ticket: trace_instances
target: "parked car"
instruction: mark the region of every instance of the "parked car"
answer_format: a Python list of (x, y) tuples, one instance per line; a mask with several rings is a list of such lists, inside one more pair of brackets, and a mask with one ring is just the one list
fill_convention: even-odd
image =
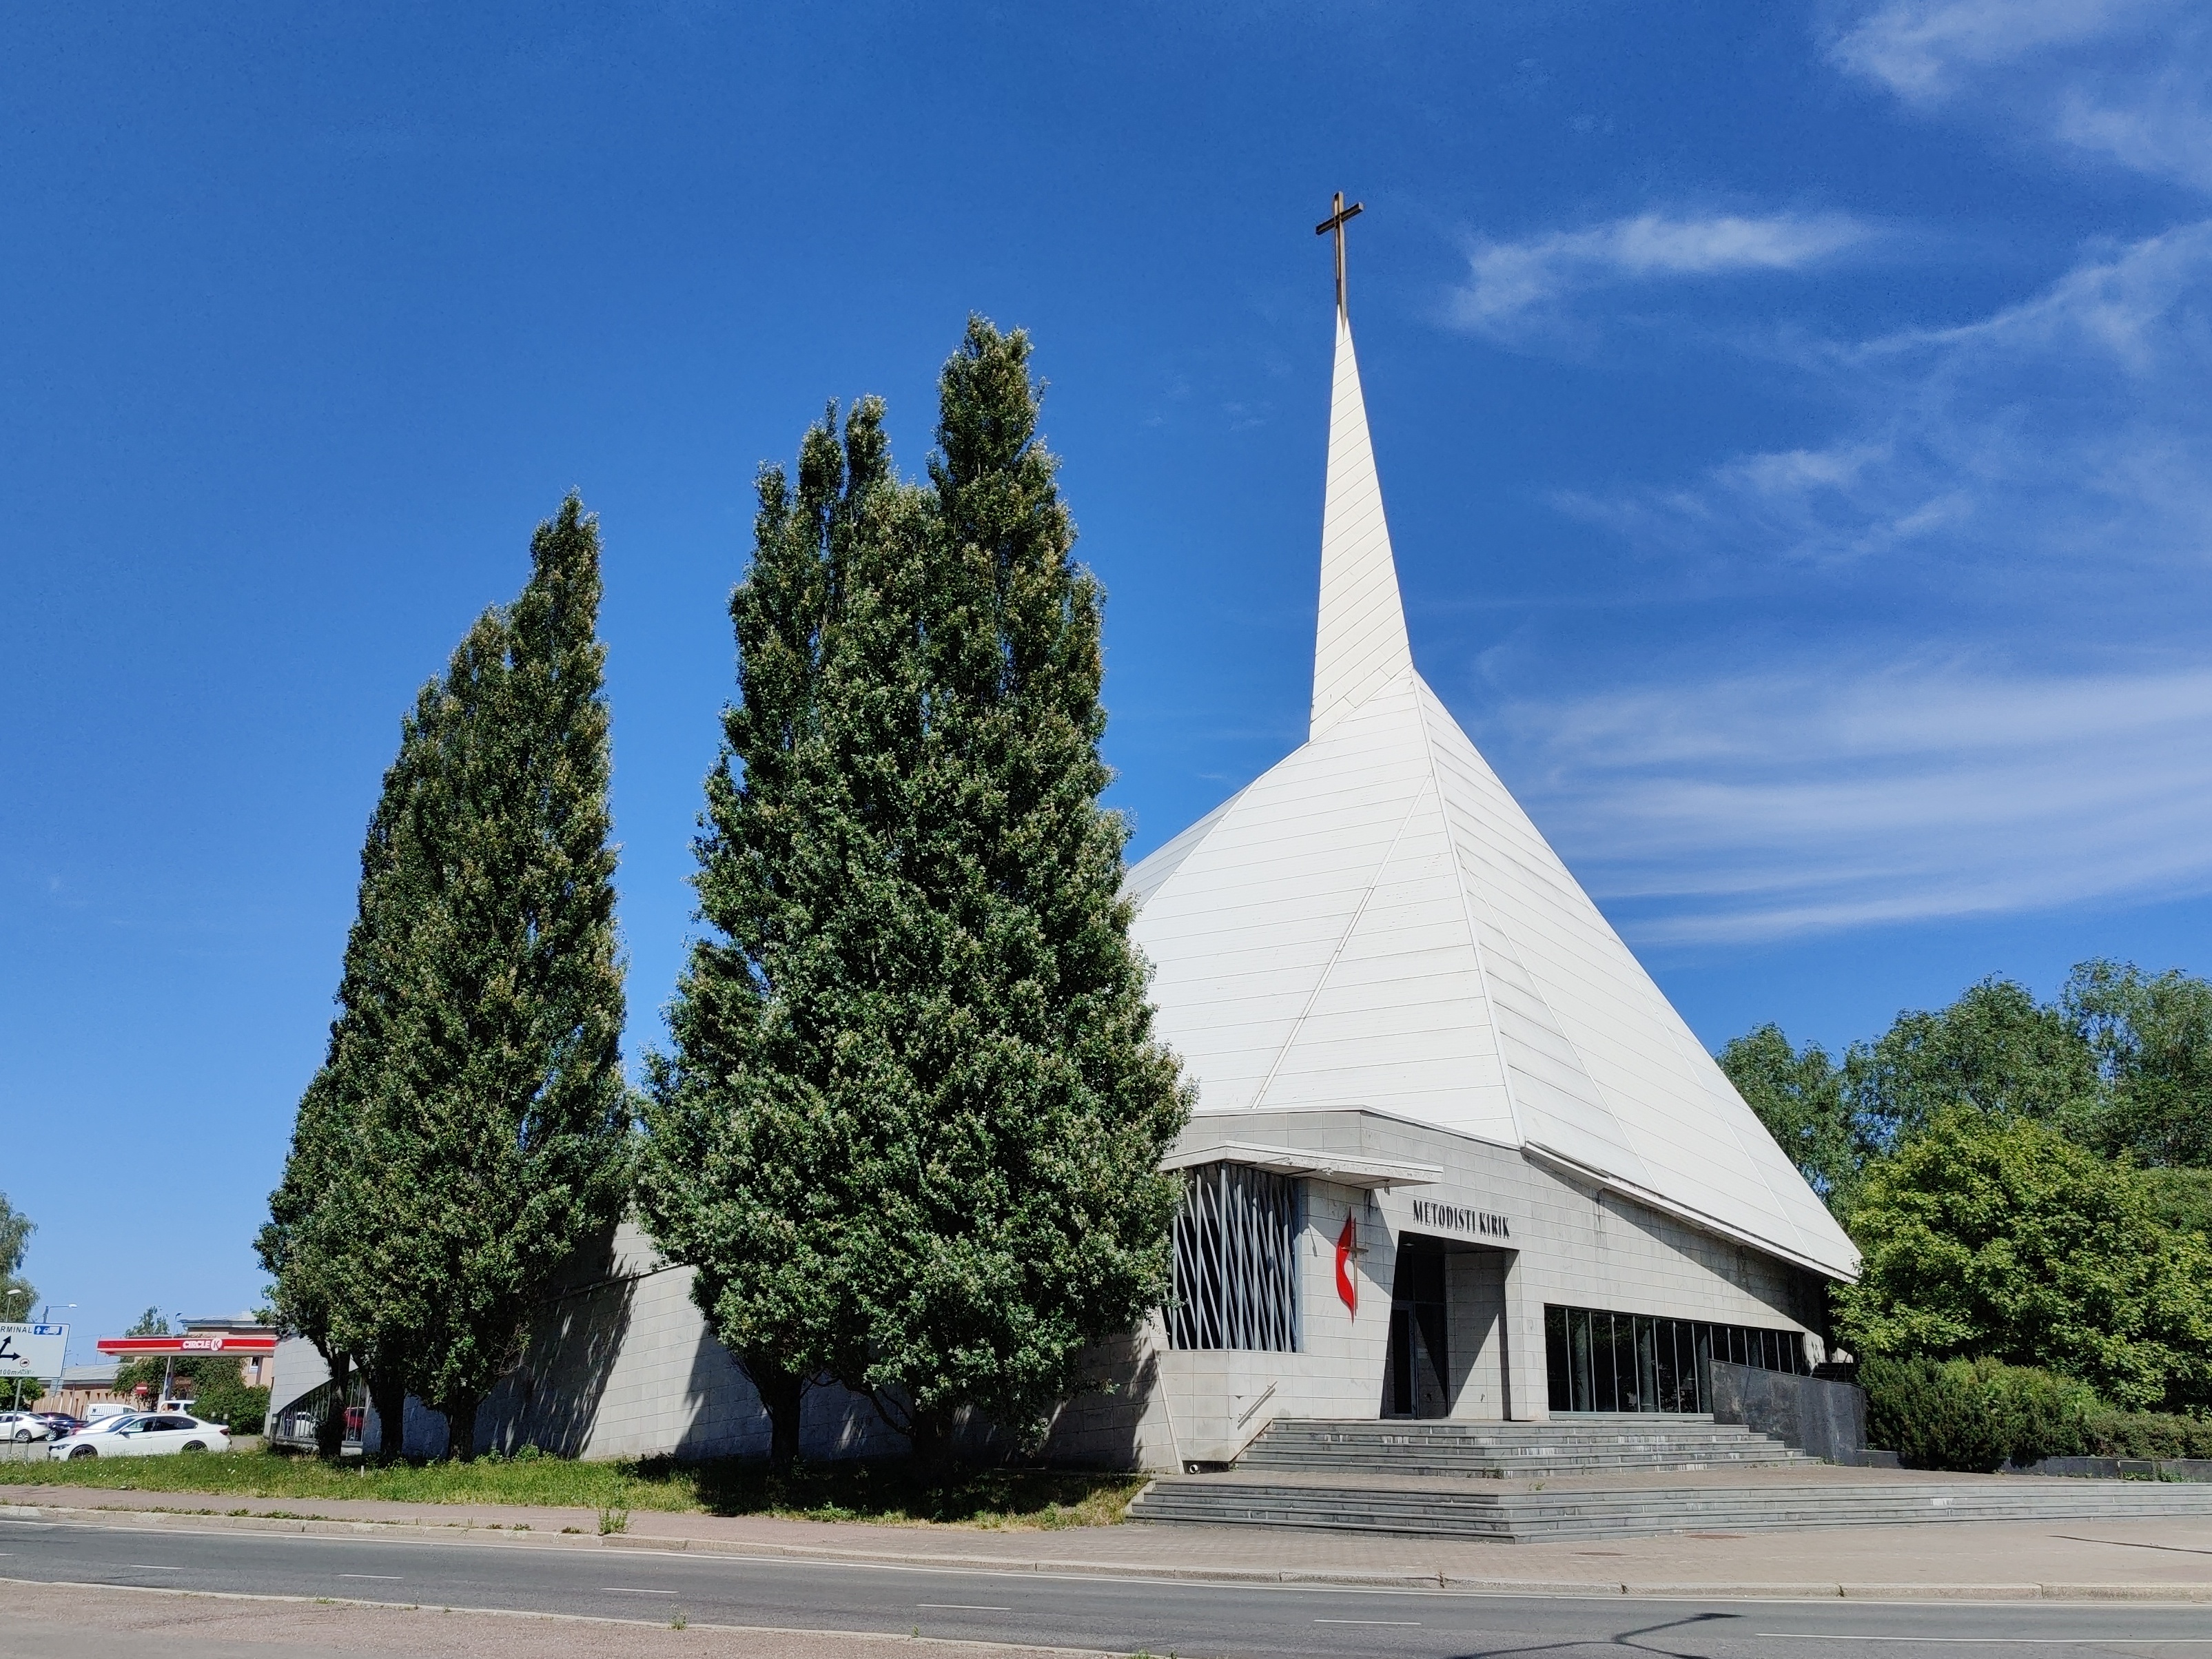
[(41, 1418), (30, 1413), (18, 1412), (0, 1412), (0, 1439), (21, 1443), (47, 1439), (52, 1435), (52, 1426)]
[(191, 1451), (228, 1451), (230, 1442), (226, 1428), (179, 1413), (148, 1413), (102, 1420), (52, 1443), (49, 1455), (55, 1459), (71, 1460), (98, 1456), (146, 1456)]
[(52, 1431), (52, 1437), (58, 1438), (85, 1426), (84, 1421), (65, 1413), (39, 1413), (33, 1414), (47, 1423)]

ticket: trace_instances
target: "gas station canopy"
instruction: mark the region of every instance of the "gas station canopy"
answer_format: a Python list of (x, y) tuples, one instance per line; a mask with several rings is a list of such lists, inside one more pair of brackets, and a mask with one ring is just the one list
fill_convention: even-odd
[(100, 1338), (96, 1346), (101, 1353), (120, 1358), (160, 1356), (237, 1355), (243, 1357), (276, 1354), (279, 1338), (274, 1332), (264, 1334), (186, 1334), (179, 1335)]

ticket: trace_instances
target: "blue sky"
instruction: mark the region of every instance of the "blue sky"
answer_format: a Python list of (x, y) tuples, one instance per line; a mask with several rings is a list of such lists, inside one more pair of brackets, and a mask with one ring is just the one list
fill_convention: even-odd
[(1811, 6), (1185, 4), (1103, 8), (630, 6), (11, 9), (0, 22), (0, 1188), (39, 1223), (28, 1270), (89, 1337), (144, 1308), (228, 1312), (257, 1295), (249, 1243), (327, 1024), (362, 833), (404, 706), (477, 611), (520, 587), (530, 529), (573, 484), (603, 517), (632, 1059), (654, 1039), (689, 925), (689, 838), (732, 669), (724, 597), (743, 567), (756, 465), (788, 453), (827, 398), (882, 392), (905, 469), (926, 459), (934, 374), (970, 308), (1033, 330), (1084, 556), (1109, 586), (1109, 751), (1141, 854), (1296, 745), (1306, 716), (1329, 350), (1328, 191), (1355, 196), (1351, 298), (1418, 663), (1710, 1044), (1767, 1019), (1836, 1047), (1996, 971), (2047, 990), (2091, 954), (2211, 970), (2212, 785), (2212, 22), (2181, 0), (1893, 0)]

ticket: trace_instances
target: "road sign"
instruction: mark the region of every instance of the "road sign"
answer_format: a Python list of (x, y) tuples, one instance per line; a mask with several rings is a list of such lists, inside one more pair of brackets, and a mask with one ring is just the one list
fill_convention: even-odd
[(69, 1328), (67, 1324), (0, 1323), (0, 1377), (25, 1377), (45, 1380), (58, 1379), (63, 1373)]

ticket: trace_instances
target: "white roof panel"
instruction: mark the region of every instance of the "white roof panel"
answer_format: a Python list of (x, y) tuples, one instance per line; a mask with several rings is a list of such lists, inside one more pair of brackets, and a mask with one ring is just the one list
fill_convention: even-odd
[(1545, 1151), (1744, 1237), (1848, 1278), (1859, 1264), (1850, 1241), (1412, 665), (1348, 324), (1339, 317), (1311, 733), (1308, 743), (1130, 872), (1135, 939), (1152, 961), (1158, 1034), (1180, 1053), (1206, 1115), (1261, 1107), (1361, 1105), (1481, 1139)]

